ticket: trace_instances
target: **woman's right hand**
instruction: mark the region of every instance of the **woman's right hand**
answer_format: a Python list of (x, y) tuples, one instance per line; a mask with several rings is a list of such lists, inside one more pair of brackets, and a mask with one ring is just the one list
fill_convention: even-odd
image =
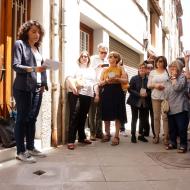
[(155, 88), (159, 90), (164, 90), (165, 88), (163, 84), (161, 83), (157, 83), (159, 84), (155, 84), (154, 88)]

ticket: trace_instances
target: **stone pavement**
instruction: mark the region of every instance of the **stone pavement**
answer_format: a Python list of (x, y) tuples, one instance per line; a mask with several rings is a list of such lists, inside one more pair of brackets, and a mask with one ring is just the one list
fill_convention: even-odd
[(190, 152), (183, 154), (176, 153), (176, 150), (168, 151), (165, 150), (162, 144), (154, 145), (150, 136), (149, 139), (149, 143), (138, 142), (137, 144), (130, 143), (130, 137), (122, 137), (119, 146), (111, 146), (110, 143), (101, 143), (99, 140), (90, 145), (85, 145), (77, 144), (76, 150), (68, 150), (65, 145), (55, 149), (49, 150), (47, 158), (38, 158), (38, 162), (34, 164), (25, 164), (15, 160), (0, 163), (0, 190), (190, 190)]

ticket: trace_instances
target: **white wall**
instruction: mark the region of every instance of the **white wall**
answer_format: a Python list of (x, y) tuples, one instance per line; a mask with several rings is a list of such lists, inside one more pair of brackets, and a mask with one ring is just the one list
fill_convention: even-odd
[(76, 66), (76, 64), (80, 51), (80, 15), (79, 8), (76, 0), (65, 0), (64, 8), (65, 10), (64, 23), (65, 27), (64, 42), (65, 40), (64, 49), (64, 72), (65, 76), (69, 75), (73, 70)]
[[(102, 3), (102, 0), (90, 1), (81, 0), (80, 3), (80, 9), (81, 13), (91, 20), (96, 22), (99, 27), (106, 31), (107, 31), (107, 33), (123, 43), (124, 44), (135, 51), (141, 54), (144, 54), (142, 46), (143, 42), (143, 35), (146, 30), (146, 19), (144, 15), (139, 9), (135, 3), (131, 0), (126, 1), (120, 0), (104, 0), (104, 3)], [(135, 15), (134, 17), (134, 13), (135, 11)]]
[[(50, 52), (50, 0), (32, 0), (31, 3), (31, 19), (36, 20), (37, 20), (43, 25), (45, 32), (45, 34), (42, 45), (40, 49), (41, 53), (42, 53), (43, 59), (48, 58), (49, 58)], [(51, 136), (51, 88), (49, 88), (49, 91), (44, 93), (43, 95), (43, 99), (40, 111), (36, 125), (36, 138), (41, 139), (41, 148), (46, 148), (50, 146)], [(49, 82), (49, 72), (47, 72), (48, 78), (47, 76)]]

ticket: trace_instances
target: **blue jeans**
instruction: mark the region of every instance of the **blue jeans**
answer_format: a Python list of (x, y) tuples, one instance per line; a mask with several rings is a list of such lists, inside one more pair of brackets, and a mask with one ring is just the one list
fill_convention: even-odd
[[(15, 135), (17, 150), (17, 154), (22, 153), (20, 152), (25, 152), (26, 149), (31, 150), (34, 148), (34, 142), (36, 126), (35, 125), (40, 108), (42, 100), (42, 93), (39, 88), (38, 90), (37, 88), (35, 92), (24, 91), (16, 89), (13, 89), (13, 93), (16, 103), (17, 115), (15, 129)], [(26, 137), (26, 148), (25, 145), (24, 140)]]
[(189, 120), (188, 116), (188, 112), (186, 111), (180, 113), (172, 115), (168, 115), (169, 129), (169, 139), (171, 144), (175, 146), (177, 146), (177, 137), (179, 134), (180, 140), (180, 147), (187, 149), (187, 131)]

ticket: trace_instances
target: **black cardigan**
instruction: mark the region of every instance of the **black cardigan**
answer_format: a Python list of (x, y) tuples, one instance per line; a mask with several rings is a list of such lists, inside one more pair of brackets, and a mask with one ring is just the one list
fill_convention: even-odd
[(130, 94), (128, 98), (127, 103), (128, 104), (135, 107), (139, 107), (139, 100), (141, 99), (140, 94), (140, 89), (142, 88), (146, 89), (147, 95), (149, 96), (145, 97), (145, 108), (150, 108), (151, 104), (151, 90), (147, 88), (148, 79), (147, 76), (143, 78), (141, 77), (139, 76), (141, 75), (135, 75), (137, 76), (133, 76), (130, 81), (130, 86), (128, 90)]

